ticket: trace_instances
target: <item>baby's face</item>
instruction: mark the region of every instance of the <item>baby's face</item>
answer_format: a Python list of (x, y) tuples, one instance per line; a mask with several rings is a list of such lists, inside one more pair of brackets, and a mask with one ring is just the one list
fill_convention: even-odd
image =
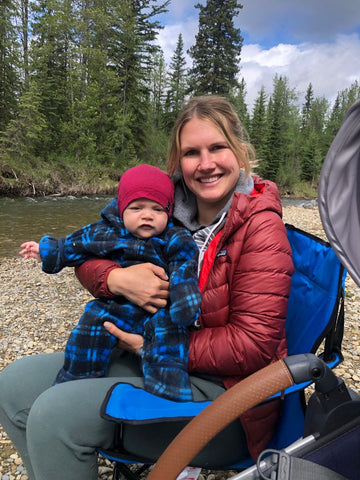
[(123, 213), (123, 219), (125, 227), (135, 236), (142, 239), (146, 239), (161, 234), (166, 228), (168, 221), (168, 215), (165, 209), (159, 203), (148, 199), (142, 198), (133, 201), (126, 207)]

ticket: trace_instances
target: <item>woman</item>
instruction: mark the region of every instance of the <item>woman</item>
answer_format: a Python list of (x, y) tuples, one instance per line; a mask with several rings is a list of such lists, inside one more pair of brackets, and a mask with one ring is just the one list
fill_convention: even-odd
[[(179, 117), (172, 134), (168, 159), (168, 171), (174, 178), (176, 188), (174, 218), (190, 230), (200, 249), (199, 283), (202, 291), (201, 323), (191, 328), (190, 339), (189, 370), (195, 400), (213, 399), (244, 377), (286, 355), (285, 320), (292, 271), (291, 252), (282, 220), (279, 194), (274, 183), (250, 176), (250, 160), (253, 155), (252, 149), (245, 141), (239, 120), (229, 103), (222, 98), (210, 96), (191, 99)], [(124, 381), (143, 387), (143, 380), (134, 354), (142, 345), (142, 337), (118, 331), (112, 324), (107, 328), (117, 336), (128, 354), (115, 353), (108, 378), (70, 382), (49, 389), (54, 376), (62, 362), (62, 355), (40, 355), (23, 359), (7, 367), (0, 375), (0, 421), (22, 456), (32, 480), (97, 479), (95, 447), (110, 448), (114, 426), (100, 418), (99, 409), (107, 391), (115, 382)], [(165, 304), (168, 296), (166, 276), (163, 270), (150, 264), (121, 269), (111, 261), (93, 259), (78, 269), (79, 280), (95, 294), (108, 295), (124, 295), (150, 312), (154, 312)], [(272, 403), (245, 414), (241, 419), (244, 436), (243, 455), (249, 452), (255, 457), (271, 437), (278, 417), (279, 404)], [(121, 354), (122, 362), (116, 363), (116, 356)]]

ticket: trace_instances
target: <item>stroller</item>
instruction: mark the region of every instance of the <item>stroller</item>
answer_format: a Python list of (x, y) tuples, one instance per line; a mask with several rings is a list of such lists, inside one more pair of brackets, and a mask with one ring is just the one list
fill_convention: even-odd
[[(176, 403), (159, 398), (149, 400), (145, 391), (129, 392), (137, 403), (127, 418), (117, 418), (117, 405), (124, 392), (125, 385), (116, 385), (104, 403), (103, 414), (108, 419), (119, 422), (122, 434), (127, 424), (132, 424), (136, 426), (150, 428), (162, 416), (166, 426), (170, 420), (187, 419), (185, 427), (178, 433), (159, 458), (154, 460), (140, 448), (129, 446), (130, 452), (99, 452), (121, 464), (138, 462), (148, 464), (156, 462), (147, 478), (151, 480), (174, 480), (186, 465), (207, 465), (196, 460), (204, 447), (211, 446), (213, 439), (225, 432), (243, 412), (275, 397), (285, 398), (280, 438), (275, 438), (269, 448), (260, 455), (255, 466), (241, 465), (242, 471), (230, 480), (264, 479), (269, 480), (360, 480), (360, 396), (347, 387), (330, 369), (342, 361), (341, 346), (343, 327), (343, 292), (345, 276), (342, 264), (360, 287), (360, 256), (358, 247), (360, 235), (360, 186), (353, 180), (359, 178), (360, 158), (360, 100), (351, 107), (325, 159), (320, 178), (318, 199), (321, 219), (330, 245), (288, 226), (288, 235), (293, 251), (294, 263), (298, 263), (297, 250), (308, 256), (316, 254), (307, 264), (309, 270), (303, 285), (304, 267), (299, 254), (299, 266), (295, 275), (296, 290), (301, 289), (301, 302), (306, 304), (304, 290), (310, 290), (310, 299), (322, 314), (311, 325), (319, 332), (312, 332), (313, 339), (306, 345), (311, 336), (300, 331), (296, 320), (292, 322), (294, 339), (290, 339), (291, 349), (288, 357), (257, 372), (236, 385), (212, 402), (194, 405), (182, 405), (182, 412)], [(311, 383), (314, 383), (314, 392), (306, 405), (304, 417), (297, 415), (301, 409), (298, 392)], [(324, 356), (320, 358), (314, 354), (322, 338), (326, 338)], [(319, 294), (315, 293), (320, 278), (322, 283)], [(241, 468), (226, 461), (227, 468)], [(293, 318), (297, 314), (295, 310), (288, 315)], [(151, 408), (141, 409), (142, 405), (151, 405)], [(325, 324), (321, 324), (320, 317), (324, 317)], [(299, 303), (294, 301), (294, 310)], [(325, 303), (317, 305), (322, 299)]]

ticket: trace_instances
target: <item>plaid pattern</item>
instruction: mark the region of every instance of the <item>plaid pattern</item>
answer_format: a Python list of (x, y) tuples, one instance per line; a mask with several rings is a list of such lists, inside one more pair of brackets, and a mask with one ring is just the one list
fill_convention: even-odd
[(179, 401), (192, 400), (191, 389), (187, 371), (188, 347), (188, 339), (187, 326), (195, 322), (200, 312), (201, 296), (198, 288), (197, 273), (198, 250), (189, 232), (182, 228), (174, 226), (171, 221), (161, 236), (145, 240), (137, 239), (128, 232), (119, 216), (115, 199), (102, 212), (102, 220), (84, 227), (62, 239), (45, 236), (40, 240), (40, 252), (43, 270), (48, 273), (56, 273), (66, 266), (75, 266), (94, 256), (110, 258), (124, 267), (139, 263), (150, 262), (164, 268), (169, 277), (170, 287), (170, 300), (167, 307), (151, 316), (141, 308), (121, 297), (114, 299), (96, 299), (88, 303), (79, 322), (70, 335), (65, 351), (65, 363), (56, 380), (57, 383), (64, 381), (81, 378), (106, 376), (111, 352), (117, 342), (116, 338), (110, 335), (103, 326), (104, 321), (110, 321), (122, 329), (144, 335), (144, 346), (142, 360), (145, 379), (145, 388), (152, 393)]

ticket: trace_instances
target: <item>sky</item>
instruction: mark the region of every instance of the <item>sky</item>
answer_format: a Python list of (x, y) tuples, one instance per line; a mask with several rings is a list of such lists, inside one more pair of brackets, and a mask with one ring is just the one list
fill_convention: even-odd
[[(348, 88), (356, 79), (360, 84), (360, 0), (239, 0), (243, 7), (234, 21), (236, 27), (240, 29), (244, 39), (241, 55), (239, 76), (245, 79), (247, 90), (246, 100), (251, 111), (254, 100), (257, 98), (262, 85), (269, 96), (272, 92), (275, 74), (286, 76), (289, 82), (289, 87), (294, 89), (299, 97), (299, 105), (303, 104), (305, 93), (311, 81), (315, 97), (325, 97), (332, 105), (338, 92)], [(195, 43), (195, 36), (198, 30), (199, 10), (194, 7), (198, 3), (205, 4), (205, 0), (171, 0), (168, 13), (161, 16), (160, 21), (164, 26), (157, 39), (164, 52), (166, 63), (169, 64), (177, 43), (178, 35), (182, 33), (185, 51)], [(189, 67), (192, 60), (186, 55)]]

